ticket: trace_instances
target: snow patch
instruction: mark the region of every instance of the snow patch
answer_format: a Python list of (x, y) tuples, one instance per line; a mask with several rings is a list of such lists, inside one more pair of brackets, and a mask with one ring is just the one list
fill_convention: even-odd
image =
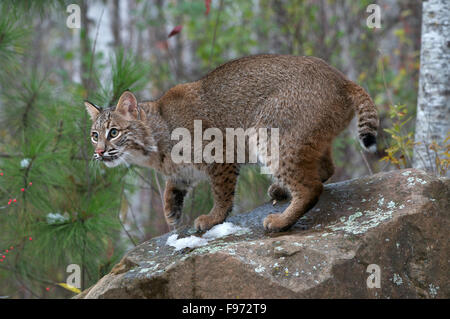
[(48, 225), (61, 224), (66, 222), (69, 220), (69, 216), (68, 213), (64, 213), (64, 215), (61, 214), (57, 212), (55, 213), (48, 213), (46, 216), (46, 220)]
[(228, 222), (226, 222), (215, 226), (206, 232), (202, 237), (208, 240), (213, 240), (218, 238), (227, 236), (233, 234), (241, 234), (246, 233), (250, 231), (248, 228), (244, 228), (233, 224), (234, 223)]
[(200, 247), (206, 245), (209, 241), (200, 237), (192, 236), (192, 235), (188, 237), (178, 239), (178, 234), (175, 234), (168, 237), (166, 244), (175, 248), (175, 252), (176, 251), (189, 247), (191, 248)]
[(250, 232), (249, 228), (237, 226), (230, 222), (226, 222), (215, 226), (208, 231), (201, 237), (194, 236), (192, 235), (188, 237), (178, 239), (178, 234), (174, 234), (168, 237), (166, 244), (175, 248), (175, 251), (181, 250), (185, 248), (192, 248), (204, 246), (210, 241), (233, 234), (240, 235)]
[(27, 168), (29, 165), (31, 161), (29, 158), (25, 158), (21, 160), (20, 164), (21, 168)]

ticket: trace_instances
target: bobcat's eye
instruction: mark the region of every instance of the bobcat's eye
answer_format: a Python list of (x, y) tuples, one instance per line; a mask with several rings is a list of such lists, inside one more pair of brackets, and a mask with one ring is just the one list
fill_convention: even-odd
[(98, 140), (98, 133), (96, 132), (92, 132), (92, 140), (95, 142), (99, 141)]
[(118, 136), (119, 135), (119, 131), (115, 128), (112, 128), (109, 133), (109, 137), (112, 138), (114, 138)]

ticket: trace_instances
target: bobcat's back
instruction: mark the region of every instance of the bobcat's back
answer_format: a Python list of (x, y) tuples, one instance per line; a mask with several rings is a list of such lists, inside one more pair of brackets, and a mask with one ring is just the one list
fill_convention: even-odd
[(371, 116), (371, 120), (360, 119), (360, 123), (370, 124), (360, 128), (360, 138), (367, 140), (369, 135), (376, 136), (376, 111), (373, 103), (363, 89), (346, 78), (342, 73), (319, 58), (282, 55), (257, 55), (242, 58), (225, 63), (209, 73), (198, 81), (177, 86), (167, 92), (161, 101), (169, 122), (173, 122), (173, 127), (185, 127), (192, 128), (193, 119), (202, 119), (206, 127), (215, 127), (219, 128), (278, 127), (282, 134), (295, 132), (299, 139), (307, 139), (316, 140), (317, 134), (326, 139), (331, 139), (345, 129), (356, 112), (361, 115), (359, 99), (365, 100), (364, 113)]

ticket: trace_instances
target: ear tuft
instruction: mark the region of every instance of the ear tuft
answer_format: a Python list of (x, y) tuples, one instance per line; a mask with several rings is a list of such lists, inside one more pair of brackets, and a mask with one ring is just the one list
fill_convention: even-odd
[(95, 120), (102, 110), (101, 108), (92, 103), (88, 101), (84, 101), (84, 106), (85, 104), (86, 109), (92, 120), (92, 121), (96, 121)]
[(137, 100), (133, 93), (132, 92), (127, 90), (120, 97), (116, 108), (115, 111), (119, 113), (127, 119), (129, 120), (133, 120), (137, 119), (138, 115), (137, 104)]

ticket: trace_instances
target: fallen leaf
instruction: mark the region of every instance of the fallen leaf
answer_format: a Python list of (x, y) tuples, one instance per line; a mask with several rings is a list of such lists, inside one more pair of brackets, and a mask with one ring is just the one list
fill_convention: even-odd
[(73, 286), (69, 285), (65, 283), (59, 283), (57, 284), (67, 290), (71, 291), (78, 294), (81, 293), (81, 290)]

